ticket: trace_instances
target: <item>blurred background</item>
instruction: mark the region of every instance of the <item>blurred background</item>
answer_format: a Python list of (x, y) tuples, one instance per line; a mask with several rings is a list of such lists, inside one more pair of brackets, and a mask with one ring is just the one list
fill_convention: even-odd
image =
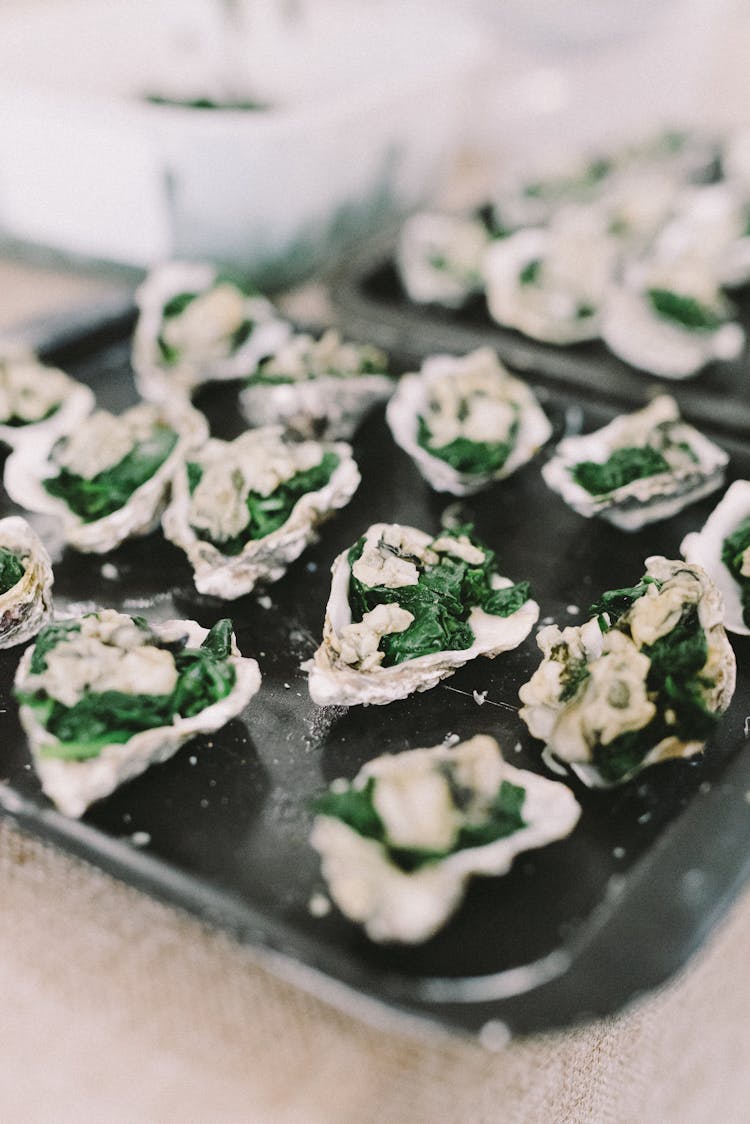
[(200, 0), (0, 0), (0, 235), (8, 246), (42, 246), (74, 258), (102, 260), (142, 269), (168, 256), (205, 257), (238, 267), (263, 286), (284, 285), (308, 275), (426, 202), (459, 203), (487, 194), (507, 163), (533, 165), (560, 151), (568, 155), (668, 127), (726, 127), (746, 122), (750, 94), (746, 62), (750, 42), (750, 6), (739, 0), (506, 0)]

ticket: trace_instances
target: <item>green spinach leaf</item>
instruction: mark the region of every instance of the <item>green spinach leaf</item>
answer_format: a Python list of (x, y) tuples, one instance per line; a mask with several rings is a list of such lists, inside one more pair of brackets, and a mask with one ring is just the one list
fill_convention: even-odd
[(647, 289), (647, 297), (654, 311), (661, 317), (685, 329), (695, 332), (714, 332), (723, 324), (722, 318), (712, 309), (691, 296), (660, 288)]
[(661, 453), (649, 445), (639, 447), (627, 447), (615, 450), (606, 462), (600, 463), (589, 461), (580, 462), (572, 467), (571, 474), (577, 484), (594, 496), (603, 495), (639, 479), (670, 471), (669, 464)]
[(14, 587), (25, 574), (25, 567), (19, 556), (6, 548), (0, 546), (0, 595), (4, 594)]
[(510, 428), (507, 440), (500, 442), (474, 441), (461, 435), (444, 446), (435, 447), (431, 444), (432, 434), (427, 421), (422, 415), (418, 417), (417, 443), (432, 455), (446, 462), (458, 472), (475, 475), (489, 475), (499, 470), (506, 462), (515, 444), (518, 430), (518, 421), (516, 418)]

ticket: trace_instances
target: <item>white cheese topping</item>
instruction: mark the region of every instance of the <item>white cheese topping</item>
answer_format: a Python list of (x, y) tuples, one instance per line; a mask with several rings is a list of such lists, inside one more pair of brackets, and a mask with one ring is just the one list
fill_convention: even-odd
[(655, 584), (649, 585), (644, 595), (637, 600), (629, 611), (627, 618), (633, 640), (639, 646), (653, 644), (656, 640), (672, 631), (679, 620), (686, 605), (697, 604), (701, 594), (701, 585), (688, 571), (683, 571), (665, 583), (660, 591)]
[(365, 367), (385, 372), (387, 368), (387, 358), (383, 352), (371, 346), (344, 342), (335, 330), (329, 329), (317, 340), (306, 334), (293, 335), (275, 351), (274, 355), (262, 365), (263, 374), (281, 376), (295, 381), (330, 375), (349, 376), (359, 374)]
[(222, 357), (230, 353), (232, 336), (246, 321), (246, 297), (236, 286), (228, 282), (221, 282), (212, 288), (196, 296), (179, 315), (164, 319), (161, 331), (162, 338), (171, 347), (194, 358), (206, 359)]
[(397, 588), (418, 584), (420, 570), (417, 564), (434, 564), (439, 558), (430, 547), (431, 541), (430, 536), (415, 529), (394, 524), (385, 526), (377, 525), (369, 529), (361, 556), (352, 567), (353, 576), (364, 585), (369, 587), (378, 586), (389, 588)]
[(83, 619), (80, 631), (71, 632), (45, 655), (46, 670), (37, 675), (29, 675), (27, 682), (29, 691), (43, 691), (50, 697), (70, 708), (87, 693), (113, 690), (131, 694), (163, 695), (172, 693), (177, 681), (177, 671), (172, 654), (149, 643), (149, 634), (111, 609)]
[(215, 441), (193, 459), (203, 467), (203, 474), (190, 499), (189, 522), (195, 529), (205, 530), (213, 540), (222, 541), (240, 533), (248, 524), (250, 516), (246, 501), (251, 491), (266, 498), (299, 472), (308, 470), (320, 464), (324, 450), (318, 442), (310, 441), (297, 443), (283, 439), (281, 428), (269, 427), (248, 432), (231, 442)]
[(430, 381), (428, 393), (428, 407), (424, 417), (431, 433), (430, 446), (438, 449), (460, 437), (477, 442), (502, 442), (509, 439), (511, 428), (518, 415), (518, 406), (513, 400), (511, 392), (513, 386), (491, 349), (479, 349), (473, 355), (476, 364), (471, 368), (445, 374)]
[(462, 535), (458, 537), (448, 536), (442, 536), (434, 540), (431, 545), (431, 549), (439, 554), (446, 553), (458, 558), (473, 566), (481, 565), (485, 559), (485, 553), (471, 542), (467, 537)]
[(118, 416), (113, 415), (103, 410), (98, 410), (82, 421), (75, 431), (58, 444), (53, 451), (53, 457), (58, 466), (86, 479), (91, 479), (100, 473), (118, 464), (136, 444), (149, 438), (160, 418), (158, 410), (151, 405), (141, 404)]
[(405, 631), (415, 618), (411, 613), (395, 604), (380, 604), (362, 616), (362, 622), (346, 625), (339, 634), (331, 636), (331, 646), (342, 663), (357, 667), (361, 670), (370, 670), (382, 663), (385, 654), (377, 649), (383, 635)]
[(42, 419), (70, 393), (71, 381), (63, 372), (53, 368), (48, 368), (30, 359), (12, 359), (0, 360), (0, 423), (16, 417), (32, 423)]

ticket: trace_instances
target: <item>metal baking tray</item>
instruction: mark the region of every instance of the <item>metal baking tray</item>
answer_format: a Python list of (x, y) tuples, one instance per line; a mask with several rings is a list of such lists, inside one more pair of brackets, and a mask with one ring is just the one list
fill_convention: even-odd
[[(491, 318), (483, 296), (474, 297), (466, 307), (456, 311), (411, 302), (403, 290), (393, 260), (393, 241), (368, 246), (359, 257), (349, 260), (331, 279), (332, 299), (338, 320), (353, 337), (369, 340), (403, 357), (410, 364), (418, 363), (426, 353), (443, 351), (460, 354), (482, 345), (492, 345), (502, 360), (527, 377), (542, 375), (551, 382), (624, 407), (640, 404), (658, 389), (669, 391), (678, 401), (684, 417), (697, 424), (707, 424), (750, 438), (750, 382), (747, 350), (733, 362), (714, 363), (695, 377), (685, 380), (662, 380), (634, 369), (609, 352), (602, 342), (596, 341), (562, 347), (535, 342), (512, 330), (501, 327)], [(750, 288), (732, 294), (732, 303), (750, 338)]]
[[(744, 750), (750, 711), (750, 644), (734, 639), (740, 673), (735, 700), (703, 758), (659, 765), (617, 790), (594, 793), (571, 781), (584, 813), (571, 838), (520, 857), (506, 878), (476, 879), (455, 918), (433, 939), (417, 948), (377, 947), (334, 909), (323, 918), (310, 911), (311, 898), (323, 889), (317, 857), (308, 844), (311, 795), (336, 776), (351, 777), (371, 756), (480, 732), (495, 734), (512, 763), (544, 772), (539, 749), (516, 714), (518, 690), (539, 661), (533, 637), (507, 657), (477, 661), (431, 691), (385, 707), (319, 709), (311, 703), (299, 662), (311, 654), (320, 636), (332, 558), (374, 520), (402, 521), (436, 533), (449, 499), (431, 493), (405, 455), (389, 439), (381, 411), (369, 420), (353, 442), (364, 480), (351, 505), (324, 528), (320, 542), (264, 593), (227, 604), (196, 594), (185, 558), (157, 533), (102, 557), (57, 552), (55, 599), (59, 612), (109, 606), (154, 618), (195, 617), (204, 625), (231, 614), (243, 653), (258, 658), (264, 678), (261, 692), (241, 715), (216, 736), (198, 739), (93, 807), (80, 823), (53, 810), (37, 784), (11, 692), (18, 651), (0, 653), (0, 811), (19, 825), (165, 901), (176, 904), (254, 946), (276, 971), (365, 1018), (408, 1018), (502, 1042), (508, 1035), (546, 1030), (617, 1010), (638, 994), (666, 980), (702, 942), (750, 874), (750, 756)], [(513, 579), (529, 578), (543, 618), (575, 624), (603, 588), (633, 583), (651, 553), (676, 554), (683, 534), (701, 524), (713, 503), (709, 500), (660, 525), (632, 535), (576, 516), (542, 484), (538, 461), (462, 506)], [(107, 327), (48, 341), (47, 356), (94, 387), (102, 404), (119, 410), (135, 398), (129, 364), (129, 316)], [(532, 378), (559, 436), (568, 428), (599, 426), (613, 415), (611, 402), (588, 400), (553, 378)], [(234, 386), (207, 389), (199, 399), (218, 435), (231, 436), (240, 429)], [(750, 476), (750, 443), (724, 434), (733, 476)], [(54, 538), (49, 520), (31, 519), (48, 543)], [(431, 347), (415, 322), (413, 345)], [(488, 693), (478, 706), (473, 691)]]

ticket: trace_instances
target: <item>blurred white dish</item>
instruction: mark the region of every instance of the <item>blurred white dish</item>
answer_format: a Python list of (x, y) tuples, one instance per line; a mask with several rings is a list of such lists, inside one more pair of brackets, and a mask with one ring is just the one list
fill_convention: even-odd
[[(301, 272), (422, 200), (434, 186), (441, 164), (459, 141), (468, 81), (487, 48), (461, 12), (438, 9), (422, 0), (386, 0), (370, 5), (324, 0), (286, 5), (260, 0), (240, 6), (237, 37), (222, 40), (222, 4), (202, 0), (70, 0), (64, 4), (42, 0), (32, 6), (11, 5), (0, 19), (0, 229), (13, 237), (77, 254), (143, 266), (170, 256), (204, 257), (235, 265), (267, 284)], [(259, 111), (195, 109), (147, 102), (149, 93), (175, 98), (216, 96), (225, 80), (270, 107)]]

